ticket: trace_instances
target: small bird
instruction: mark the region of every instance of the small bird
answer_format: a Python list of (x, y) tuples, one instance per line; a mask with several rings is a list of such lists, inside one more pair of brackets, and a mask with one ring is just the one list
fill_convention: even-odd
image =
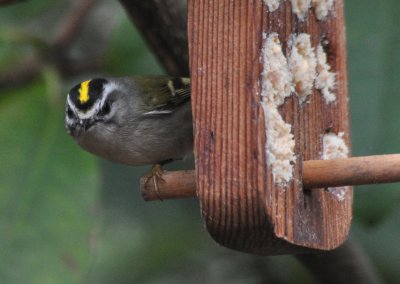
[(135, 166), (149, 164), (153, 165), (152, 172), (149, 178), (153, 177), (156, 189), (158, 189), (155, 178), (160, 178), (162, 174), (161, 165), (171, 161), (181, 159), (192, 152), (193, 146), (193, 129), (190, 96), (190, 79), (160, 76), (149, 77), (96, 78), (82, 82), (72, 88), (67, 97), (65, 112), (65, 125), (67, 131), (82, 148), (94, 154), (111, 161)]

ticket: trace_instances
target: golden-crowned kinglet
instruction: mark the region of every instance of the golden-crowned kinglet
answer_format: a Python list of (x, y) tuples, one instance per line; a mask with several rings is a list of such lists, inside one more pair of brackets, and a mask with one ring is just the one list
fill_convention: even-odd
[(193, 145), (193, 131), (190, 98), (190, 80), (183, 78), (160, 77), (133, 77), (94, 79), (82, 82), (71, 89), (67, 98), (65, 117), (65, 124), (68, 132), (82, 148), (88, 151), (111, 161), (132, 165), (161, 164), (167, 161), (183, 158), (186, 154), (191, 153)]

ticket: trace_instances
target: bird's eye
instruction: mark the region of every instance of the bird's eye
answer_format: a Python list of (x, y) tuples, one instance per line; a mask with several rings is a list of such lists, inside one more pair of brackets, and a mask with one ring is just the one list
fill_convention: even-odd
[(107, 101), (103, 104), (103, 105), (99, 112), (99, 115), (104, 116), (110, 113), (111, 109), (111, 103)]
[(70, 107), (68, 106), (67, 105), (66, 113), (67, 117), (71, 119), (74, 117), (74, 113)]

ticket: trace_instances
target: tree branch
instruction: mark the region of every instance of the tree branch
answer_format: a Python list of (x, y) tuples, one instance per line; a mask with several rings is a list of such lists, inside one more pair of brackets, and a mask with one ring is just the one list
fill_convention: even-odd
[(5, 5), (16, 4), (20, 2), (26, 1), (28, 0), (0, 0), (0, 6)]
[(95, 0), (85, 0), (78, 3), (73, 6), (71, 10), (66, 16), (60, 26), (56, 37), (53, 42), (53, 47), (56, 49), (60, 48), (64, 49), (69, 47), (79, 33), (80, 28), (82, 27), (83, 23), (87, 16), (89, 14), (95, 3)]
[(375, 284), (384, 282), (380, 278), (362, 249), (355, 241), (347, 240), (343, 245), (335, 250), (328, 252), (311, 254), (299, 255), (296, 256), (299, 261), (316, 277), (319, 283), (330, 284), (344, 283), (365, 284)]
[(22, 84), (31, 82), (36, 79), (39, 75), (44, 65), (42, 61), (35, 57), (30, 57), (21, 62), (20, 62), (13, 67), (9, 69), (5, 72), (0, 73), (0, 89), (5, 89), (7, 88), (20, 86)]
[[(57, 35), (50, 45), (36, 38), (29, 39), (26, 41), (36, 47), (36, 55), (23, 59), (15, 64), (15, 67), (5, 70), (0, 73), (0, 88), (8, 88), (18, 86), (29, 83), (38, 78), (46, 64), (53, 64), (61, 74), (66, 77), (73, 76), (79, 73), (96, 70), (101, 66), (101, 59), (90, 57), (84, 60), (71, 60), (69, 53), (73, 43), (77, 36), (87, 16), (97, 2), (93, 0), (82, 0), (74, 6), (71, 10), (67, 12), (61, 22)], [(0, 2), (0, 4), (5, 3), (12, 1)]]
[(156, 56), (167, 72), (168, 74), (176, 76), (189, 76), (188, 54), (187, 24), (187, 2), (183, 0), (150, 0), (142, 1), (120, 0), (134, 24), (139, 30)]

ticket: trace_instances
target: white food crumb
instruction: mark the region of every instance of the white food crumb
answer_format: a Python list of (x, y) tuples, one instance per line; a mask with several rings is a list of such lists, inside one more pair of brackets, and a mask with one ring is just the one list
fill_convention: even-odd
[(328, 133), (324, 135), (323, 140), (323, 148), (322, 159), (325, 160), (333, 159), (344, 158), (348, 157), (349, 150), (343, 138), (344, 133), (342, 132), (341, 132), (337, 135), (333, 133)]
[(264, 2), (268, 7), (270, 12), (272, 12), (276, 10), (276, 8), (277, 10), (280, 4), (280, 0), (264, 0)]
[(266, 146), (267, 165), (272, 167), (272, 172), (275, 184), (283, 184), (289, 182), (293, 177), (293, 163), (295, 162), (294, 147), (295, 146), (294, 137), (291, 131), (291, 125), (285, 122), (278, 111), (278, 107), (283, 104), (286, 97), (290, 96), (294, 89), (291, 75), (286, 58), (283, 54), (279, 39), (277, 33), (273, 33), (268, 36), (264, 36), (265, 41), (262, 53), (262, 61), (264, 68), (262, 75), (262, 90), (261, 94), (262, 98), (262, 105), (265, 117), (266, 135), (267, 139)]
[(312, 6), (314, 7), (316, 16), (318, 20), (324, 20), (327, 16), (330, 10), (332, 9), (334, 0), (312, 0)]
[[(344, 133), (340, 132), (338, 135), (331, 133), (325, 134), (323, 138), (323, 148), (322, 159), (326, 160), (333, 159), (344, 158), (348, 157), (349, 151), (347, 146), (343, 138)], [(340, 201), (344, 201), (348, 188), (346, 187), (334, 187), (327, 190)]]
[(268, 98), (268, 101), (272, 102), (277, 106), (283, 104), (285, 98), (291, 95), (294, 90), (292, 80), (292, 76), (289, 69), (287, 61), (282, 51), (278, 35), (277, 33), (272, 33), (266, 38), (262, 53), (263, 70), (262, 75), (262, 83), (263, 91), (261, 96)]
[(336, 74), (330, 71), (331, 67), (328, 63), (326, 54), (323, 48), (320, 44), (317, 48), (317, 76), (315, 82), (316, 88), (320, 90), (327, 104), (332, 102), (336, 100), (336, 95), (332, 92), (336, 84)]
[(292, 73), (295, 86), (295, 90), (300, 99), (300, 103), (304, 103), (307, 99), (308, 96), (312, 94), (314, 81), (316, 77), (316, 64), (317, 66), (316, 58), (313, 47), (311, 45), (310, 35), (303, 33), (296, 36), (292, 36), (291, 40), (289, 44), (291, 47), (291, 52), (289, 60), (289, 66)]
[(292, 6), (292, 11), (297, 15), (299, 19), (304, 19), (305, 16), (308, 10), (310, 9), (311, 5), (311, 0), (291, 0)]

